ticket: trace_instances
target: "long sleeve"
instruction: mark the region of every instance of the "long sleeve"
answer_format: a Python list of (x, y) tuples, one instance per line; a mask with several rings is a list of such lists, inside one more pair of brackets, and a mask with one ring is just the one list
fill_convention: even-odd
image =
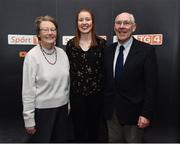
[(35, 126), (34, 114), (35, 106), (35, 95), (36, 87), (35, 83), (36, 67), (32, 58), (31, 55), (27, 55), (25, 58), (23, 66), (23, 84), (22, 91), (23, 109), (23, 114), (25, 125), (25, 127), (30, 127)]
[(145, 99), (142, 111), (142, 115), (149, 119), (151, 119), (151, 118), (153, 114), (154, 101), (157, 91), (157, 62), (156, 57), (155, 50), (154, 48), (150, 48), (150, 49), (148, 53), (145, 61), (145, 65), (144, 72), (145, 72), (144, 76), (146, 80), (145, 83), (146, 88), (146, 92)]
[(53, 65), (49, 64), (43, 56), (43, 55), (40, 49), (39, 45), (37, 45), (28, 52), (25, 58), (23, 68), (23, 85), (22, 90), (23, 110), (23, 114), (25, 125), (25, 127), (30, 127), (35, 126), (35, 121), (34, 116), (35, 108), (41, 109), (48, 108), (53, 108), (57, 107), (62, 106), (68, 103), (69, 99), (69, 90), (70, 86), (69, 73), (69, 63), (68, 56), (67, 58), (65, 51), (60, 48), (56, 47), (57, 53), (57, 61), (55, 65)]

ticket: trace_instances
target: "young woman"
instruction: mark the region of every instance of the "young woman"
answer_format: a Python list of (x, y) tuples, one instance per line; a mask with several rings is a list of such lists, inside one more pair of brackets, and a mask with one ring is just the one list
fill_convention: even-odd
[(106, 41), (96, 35), (95, 30), (94, 19), (93, 15), (90, 11), (85, 9), (81, 9), (76, 16), (76, 32), (75, 37), (68, 42), (66, 47), (66, 51), (70, 62), (70, 78), (71, 82), (70, 91), (70, 96), (71, 110), (70, 114), (72, 118), (74, 129), (75, 142), (98, 142), (99, 138), (98, 134), (100, 133), (99, 129), (100, 125), (98, 124), (102, 123), (103, 96), (102, 92), (103, 86), (103, 51), (106, 45)]
[(70, 80), (69, 77), (69, 61), (67, 56), (63, 49), (59, 48), (55, 46), (58, 32), (58, 26), (53, 17), (47, 16), (41, 16), (36, 19), (36, 31), (39, 42), (39, 44), (31, 49), (27, 54), (24, 61), (23, 70), (23, 86), (22, 90), (23, 106), (23, 113), (25, 125), (25, 129), (30, 136), (29, 142), (66, 142), (67, 136), (66, 134), (67, 130), (67, 123), (68, 109)]

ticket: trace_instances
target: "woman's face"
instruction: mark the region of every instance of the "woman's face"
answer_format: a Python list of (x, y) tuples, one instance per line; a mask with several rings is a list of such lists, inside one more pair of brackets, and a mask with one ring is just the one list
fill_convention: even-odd
[(57, 36), (57, 31), (55, 26), (52, 22), (48, 21), (42, 21), (40, 24), (40, 29), (39, 36), (41, 41), (40, 41), (42, 45), (42, 46), (47, 47), (54, 45), (55, 45)]
[(84, 34), (90, 33), (92, 30), (92, 18), (89, 12), (83, 11), (79, 13), (78, 18), (78, 28), (81, 33)]

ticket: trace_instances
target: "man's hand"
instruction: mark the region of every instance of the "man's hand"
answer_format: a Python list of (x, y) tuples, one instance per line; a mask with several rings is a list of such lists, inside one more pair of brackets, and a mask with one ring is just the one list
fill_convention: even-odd
[(139, 116), (138, 124), (137, 124), (139, 128), (145, 128), (149, 126), (150, 122), (150, 120), (142, 116)]

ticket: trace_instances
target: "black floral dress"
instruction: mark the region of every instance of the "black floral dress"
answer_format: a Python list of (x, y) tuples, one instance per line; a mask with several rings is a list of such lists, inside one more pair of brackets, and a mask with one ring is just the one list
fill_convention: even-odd
[(84, 51), (80, 48), (75, 47), (74, 44), (74, 39), (72, 39), (67, 43), (66, 50), (70, 63), (70, 78), (71, 82), (70, 87), (70, 94), (71, 112), (74, 128), (76, 142), (96, 142), (97, 140), (98, 134), (98, 130), (100, 119), (101, 114), (102, 116), (103, 93), (102, 95), (103, 85), (103, 78), (104, 74), (103, 65), (103, 52), (106, 45), (106, 41), (103, 39), (97, 38), (97, 46), (89, 49), (88, 51)]

